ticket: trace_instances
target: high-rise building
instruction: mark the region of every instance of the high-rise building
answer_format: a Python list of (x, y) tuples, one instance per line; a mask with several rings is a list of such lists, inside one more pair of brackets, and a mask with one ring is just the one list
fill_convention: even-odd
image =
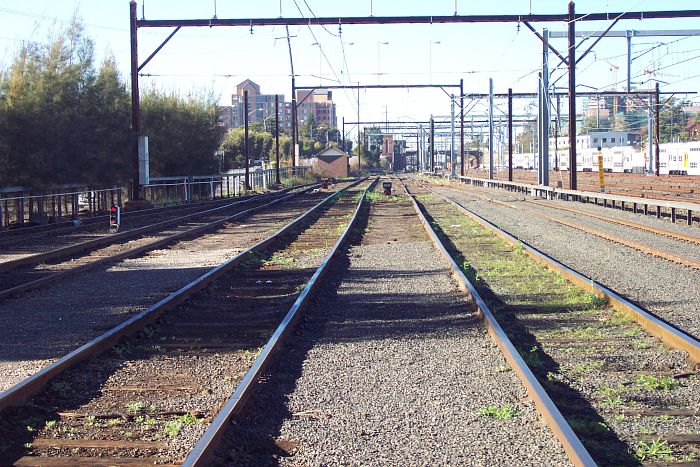
[(298, 120), (301, 124), (306, 121), (309, 115), (313, 115), (315, 122), (319, 125), (323, 124), (333, 128), (337, 127), (336, 107), (332, 100), (332, 91), (320, 90), (301, 90), (297, 92)]
[[(231, 106), (220, 107), (220, 124), (228, 128), (242, 127), (244, 124), (244, 93), (248, 90), (248, 122), (263, 122), (264, 127), (270, 128), (274, 125), (275, 111), (275, 94), (261, 94), (259, 85), (248, 79), (246, 80), (237, 85), (236, 93), (231, 96)], [(287, 104), (284, 99), (284, 95), (280, 95), (278, 103), (279, 113), (280, 120), (284, 122), (281, 126), (283, 129), (291, 128), (291, 104), (289, 104), (289, 112), (287, 111)], [(288, 125), (284, 120), (288, 112), (289, 114), (289, 120)]]
[[(265, 128), (272, 128), (274, 124), (275, 112), (275, 94), (262, 94), (259, 85), (247, 79), (236, 86), (236, 93), (231, 96), (231, 105), (220, 107), (220, 124), (227, 128), (243, 127), (244, 123), (244, 92), (248, 90), (248, 122), (262, 122)], [(333, 128), (337, 128), (337, 122), (335, 105), (332, 101), (332, 93), (324, 91), (297, 91), (298, 106), (297, 119), (300, 125), (304, 123), (310, 114), (312, 113), (317, 124), (324, 124)], [(281, 130), (291, 132), (292, 124), (292, 103), (285, 101), (284, 95), (279, 95), (278, 107)]]

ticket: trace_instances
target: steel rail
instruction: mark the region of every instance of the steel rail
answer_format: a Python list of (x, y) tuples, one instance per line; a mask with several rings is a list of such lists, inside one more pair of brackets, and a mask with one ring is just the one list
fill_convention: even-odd
[(47, 276), (4, 290), (0, 291), (0, 300), (53, 283), (75, 274), (89, 270), (98, 266), (136, 256), (184, 238), (203, 233), (229, 222), (243, 218), (254, 212), (275, 205), (309, 190), (304, 190), (299, 192), (275, 199), (271, 202), (248, 209), (234, 215), (203, 225), (159, 239), (141, 246), (135, 247), (114, 255), (98, 259), (89, 263), (53, 273)]
[(313, 297), (321, 281), (325, 276), (334, 257), (346, 241), (358, 217), (359, 212), (367, 192), (377, 182), (378, 176), (363, 192), (357, 203), (354, 213), (343, 232), (317, 269), (283, 319), (256, 360), (241, 381), (235, 391), (222, 408), (205, 433), (186, 458), (182, 465), (188, 467), (197, 467), (209, 465), (215, 455), (215, 450), (228, 427), (230, 420), (241, 411), (252, 392), (259, 377), (269, 364), (275, 353), (281, 346), (296, 323), (303, 309)]
[[(95, 227), (95, 225), (105, 221), (109, 218), (109, 214), (102, 214), (88, 217), (80, 218), (80, 225), (76, 226), (72, 224), (72, 220), (62, 220), (55, 223), (9, 230), (0, 230), (0, 245), (6, 242), (13, 241), (20, 241), (25, 238), (31, 238), (36, 236), (58, 234), (65, 232), (76, 231), (88, 227)], [(230, 202), (232, 197), (213, 200), (202, 200), (185, 203), (156, 207), (134, 211), (123, 211), (121, 215), (123, 219), (133, 219), (145, 216), (155, 215), (181, 209), (186, 209), (209, 205), (217, 205)], [(299, 185), (273, 192), (260, 194), (240, 196), (235, 197), (238, 202), (253, 199), (257, 199), (274, 194), (280, 194), (308, 186), (309, 185)], [(53, 195), (47, 194), (47, 198)]]
[(525, 200), (527, 203), (552, 209), (564, 211), (582, 215), (609, 222), (660, 235), (673, 238), (680, 240), (698, 244), (700, 244), (700, 237), (691, 236), (653, 227), (624, 220), (612, 217), (595, 214), (580, 210), (559, 206), (554, 206), (541, 201), (531, 200)]
[[(134, 237), (177, 224), (181, 222), (212, 214), (235, 206), (253, 201), (261, 199), (257, 197), (251, 197), (244, 200), (236, 201), (235, 202), (168, 220), (111, 235), (107, 235), (76, 244), (25, 257), (10, 261), (0, 263), (0, 272), (8, 272), (18, 267), (39, 264), (52, 259), (63, 257), (79, 252), (106, 245)], [(311, 185), (310, 189), (317, 185)]]
[(363, 181), (358, 180), (327, 197), (271, 235), (210, 270), (201, 276), (139, 313), (86, 343), (20, 382), (0, 394), (0, 412), (8, 408), (20, 405), (39, 392), (52, 380), (78, 363), (97, 355), (112, 347), (122, 338), (132, 334), (145, 326), (154, 322), (164, 313), (182, 303), (239, 264), (247, 260), (257, 252), (263, 249), (294, 228), (322, 207), (345, 191)]
[(559, 262), (507, 232), (467, 208), (458, 202), (449, 197), (428, 189), (432, 193), (436, 194), (462, 211), (465, 215), (493, 232), (513, 246), (521, 246), (526, 254), (539, 263), (560, 274), (572, 283), (608, 300), (613, 309), (623, 312), (632, 318), (650, 334), (660, 339), (670, 347), (687, 352), (690, 360), (696, 363), (700, 363), (700, 341), (631, 302), (615, 292), (590, 278)]
[(595, 466), (596, 464), (552, 400), (525, 362), (471, 282), (467, 278), (446, 249), (426, 218), (415, 199), (401, 179), (399, 179), (404, 189), (411, 200), (422, 225), (436, 248), (447, 263), (452, 271), (453, 276), (462, 290), (470, 295), (489, 333), (503, 353), (506, 360), (527, 390), (529, 396), (533, 401), (537, 409), (561, 444), (572, 463), (577, 466)]
[(537, 216), (545, 219), (604, 239), (645, 253), (662, 259), (693, 268), (700, 271), (700, 262), (692, 259), (665, 251), (613, 235), (572, 222), (550, 216), (522, 206), (514, 206), (509, 203), (493, 199), (473, 193), (469, 195), (509, 208), (529, 212)]

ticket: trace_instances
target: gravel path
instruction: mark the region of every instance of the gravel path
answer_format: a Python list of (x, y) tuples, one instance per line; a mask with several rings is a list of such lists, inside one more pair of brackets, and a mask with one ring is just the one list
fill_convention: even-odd
[(141, 257), (127, 260), (71, 277), (67, 280), (0, 303), (0, 328), (4, 330), (0, 344), (0, 391), (5, 390), (65, 354), (161, 299), (243, 249), (264, 238), (327, 196), (328, 192), (303, 195), (301, 204), (297, 199), (279, 204), (246, 218), (240, 223), (228, 224), (218, 231), (196, 239), (179, 242), (171, 248), (152, 251)]
[[(447, 270), (421, 228), (411, 206), (405, 201), (373, 203), (370, 221), (359, 245), (352, 247), (325, 286), (316, 306), (307, 312), (299, 333), (264, 379), (248, 405), (248, 413), (227, 434), (222, 456), (230, 465), (535, 465), (569, 465), (561, 447), (541, 420), (513, 372), (504, 370), (504, 360), (465, 298), (452, 281)], [(501, 421), (478, 414), (480, 408), (507, 406), (518, 409), (518, 415)]]
[[(444, 187), (436, 187), (436, 191), (447, 195), (506, 231), (550, 256), (626, 297), (651, 312), (684, 330), (697, 338), (700, 334), (700, 271), (657, 258), (539, 217), (483, 200), (464, 192)], [(668, 223), (598, 207), (597, 213), (604, 215), (620, 215), (634, 222), (654, 224), (662, 229), (670, 227)], [(467, 187), (464, 189), (499, 200), (512, 199), (512, 195), (503, 191)], [(625, 229), (625, 238), (640, 242), (650, 234), (632, 229)], [(589, 220), (578, 217), (577, 222), (589, 224)], [(686, 243), (684, 248), (698, 248)], [(588, 205), (586, 209), (595, 209), (595, 206)], [(548, 210), (550, 215), (555, 215), (554, 210)]]

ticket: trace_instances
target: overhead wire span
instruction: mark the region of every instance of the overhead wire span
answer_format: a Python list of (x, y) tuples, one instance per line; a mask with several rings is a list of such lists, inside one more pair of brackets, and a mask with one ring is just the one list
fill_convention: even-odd
[[(318, 44), (319, 50), (321, 54), (337, 81), (338, 82), (342, 82), (331, 63), (326, 54), (320, 42), (313, 31), (310, 25), (310, 19), (308, 24), (306, 25), (310, 33), (317, 44)], [(297, 0), (293, 0), (294, 3), (302, 18), (305, 18), (304, 14), (298, 4)], [(347, 90), (343, 89), (345, 95), (348, 100), (352, 102), (352, 99), (348, 98)]]

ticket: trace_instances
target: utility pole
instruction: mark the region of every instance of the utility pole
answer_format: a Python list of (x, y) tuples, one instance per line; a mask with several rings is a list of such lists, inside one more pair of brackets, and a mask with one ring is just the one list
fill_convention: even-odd
[(357, 124), (358, 132), (358, 176), (361, 176), (361, 168), (362, 148), (361, 131), (359, 121), (360, 123), (360, 94), (359, 81), (358, 84), (357, 107), (357, 116), (358, 126)]
[(138, 141), (140, 134), (140, 113), (139, 90), (138, 72), (139, 68), (138, 61), (137, 32), (137, 5), (135, 0), (130, 0), (130, 27), (131, 49), (131, 130), (132, 144), (131, 148), (132, 152), (132, 187), (131, 200), (141, 199), (141, 193), (139, 163), (139, 154)]
[(541, 126), (540, 149), (541, 157), (540, 168), (541, 178), (540, 183), (545, 186), (549, 186), (549, 125), (550, 121), (549, 102), (549, 72), (548, 68), (549, 46), (549, 29), (543, 29), (543, 57), (542, 70), (541, 91), (541, 99), (540, 103), (542, 107), (541, 116)]
[(577, 190), (576, 139), (577, 130), (576, 125), (576, 92), (575, 88), (576, 84), (575, 67), (576, 69), (575, 48), (575, 3), (571, 1), (568, 7), (569, 16), (568, 25), (568, 56), (569, 88), (568, 92), (569, 102), (569, 189), (573, 190)]
[(460, 79), (460, 175), (464, 177), (464, 100), (463, 79)]
[(655, 118), (655, 175), (659, 177), (660, 171), (660, 149), (659, 145), (660, 141), (660, 105), (659, 101), (660, 95), (660, 88), (657, 80), (655, 88), (655, 104), (654, 108)]
[(509, 88), (508, 91), (508, 181), (511, 182), (513, 181), (513, 143), (512, 139), (513, 133), (513, 97), (512, 88)]
[(275, 145), (276, 151), (275, 155), (276, 159), (276, 184), (281, 184), (280, 173), (280, 156), (279, 133), (279, 95), (275, 94)]
[(451, 96), (451, 145), (450, 149), (451, 167), (451, 176), (453, 179), (456, 175), (456, 159), (454, 147), (455, 147), (455, 97), (453, 93)]
[(295, 174), (296, 158), (296, 148), (298, 140), (297, 135), (297, 115), (296, 92), (295, 74), (294, 72), (292, 51), (291, 46), (291, 42), (288, 25), (285, 25), (289, 53), (291, 73), (292, 97), (292, 133), (291, 156), (292, 173)]
[(647, 140), (648, 166), (647, 173), (650, 175), (655, 172), (654, 165), (654, 152), (653, 145), (654, 123), (655, 114), (654, 110), (653, 97), (651, 94), (648, 97), (647, 126)]
[(493, 91), (493, 79), (489, 77), (489, 109), (488, 113), (489, 127), (489, 179), (494, 179), (494, 129), (493, 98), (494, 100)]
[(430, 157), (430, 168), (432, 174), (435, 170), (435, 135), (434, 120), (431, 114), (430, 121), (430, 133), (429, 137)]
[(246, 191), (251, 190), (251, 187), (249, 181), (249, 130), (248, 113), (249, 101), (248, 92), (246, 89), (244, 92), (244, 147), (245, 169), (245, 187)]
[[(632, 36), (633, 32), (630, 30), (626, 30), (627, 52), (627, 92), (631, 91), (631, 68), (632, 62), (631, 51), (631, 47)], [(626, 100), (626, 111), (629, 112), (630, 110), (630, 101), (629, 96)]]

